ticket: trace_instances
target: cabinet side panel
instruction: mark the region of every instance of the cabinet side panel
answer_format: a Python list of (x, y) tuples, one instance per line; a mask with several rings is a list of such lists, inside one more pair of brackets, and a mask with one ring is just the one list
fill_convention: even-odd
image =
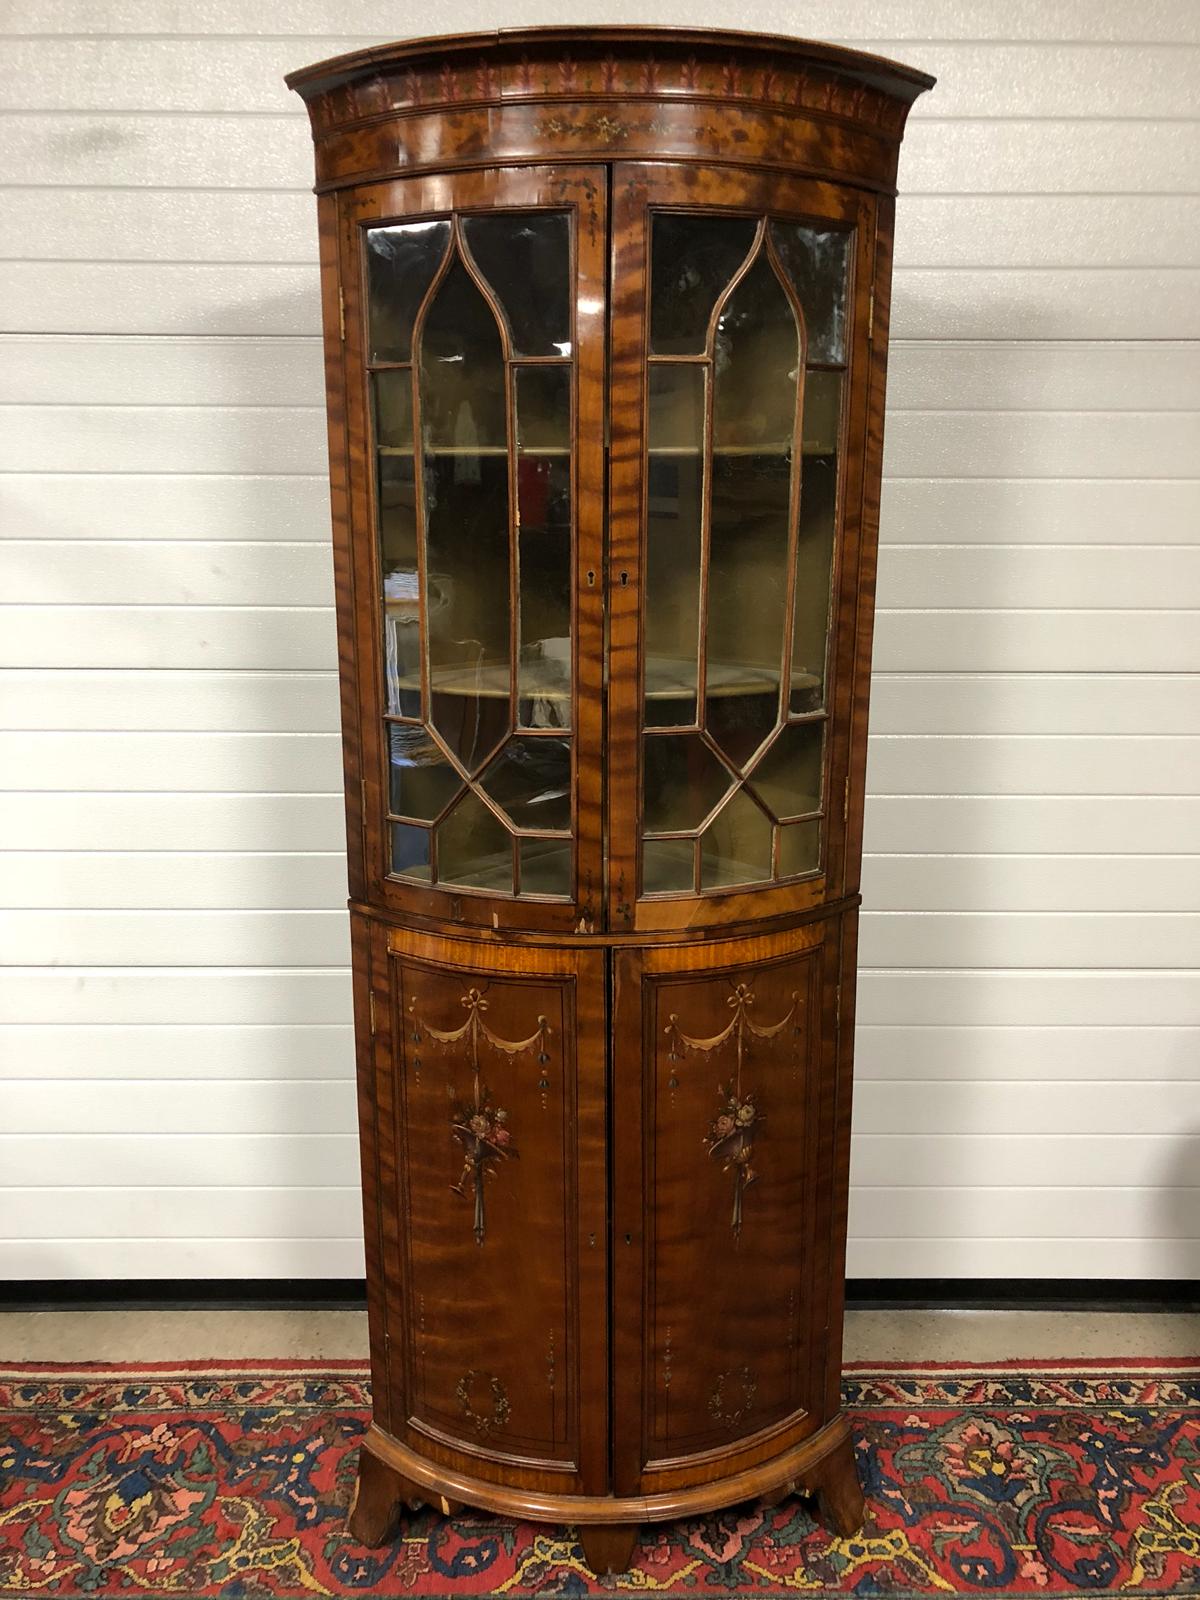
[(841, 916), (839, 938), (830, 941), (831, 995), (834, 1010), (832, 1042), (836, 1051), (836, 1072), (829, 1130), (830, 1154), (821, 1196), (828, 1209), (828, 1229), (821, 1218), (818, 1224), (828, 1249), (824, 1280), (829, 1290), (820, 1358), (824, 1372), (815, 1376), (824, 1383), (826, 1408), (832, 1413), (840, 1402), (850, 1166), (855, 1012), (859, 913), (856, 908)]
[(373, 1408), (376, 1422), (389, 1428), (391, 1417), (390, 1395), (388, 1317), (385, 1299), (383, 1197), (390, 1192), (384, 1170), (384, 1154), (380, 1147), (379, 1112), (386, 1104), (388, 1075), (378, 1057), (372, 1019), (377, 1010), (372, 981), (375, 962), (380, 953), (372, 950), (373, 924), (360, 914), (351, 913), (351, 940), (358, 1116)]
[(870, 681), (877, 572), (893, 234), (895, 201), (883, 196), (876, 203), (874, 268), (871, 280), (874, 298), (871, 316), (870, 365), (856, 596), (857, 616), (849, 722), (849, 769), (845, 805), (846, 818), (841, 869), (843, 893), (856, 894), (860, 888)]
[(318, 221), (335, 599), (337, 619), (340, 708), (346, 805), (347, 862), (350, 899), (362, 900), (366, 888), (362, 806), (360, 720), (356, 626), (357, 610), (351, 540), (349, 469), (350, 438), (347, 421), (341, 269), (339, 246), (341, 202), (336, 195), (324, 195), (318, 199)]

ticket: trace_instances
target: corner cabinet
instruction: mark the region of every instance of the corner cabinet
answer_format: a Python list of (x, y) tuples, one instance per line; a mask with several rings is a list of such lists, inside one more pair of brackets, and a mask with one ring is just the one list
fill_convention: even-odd
[(648, 29), (544, 29), (404, 43), (323, 62), (288, 79), (308, 104), (316, 145), (374, 1400), (351, 1526), (371, 1543), (390, 1537), (405, 1504), (466, 1505), (576, 1525), (595, 1569), (625, 1568), (639, 1523), (810, 1490), (838, 1530), (856, 1529), (863, 1506), (839, 1395), (857, 910), (895, 171), (907, 109), (931, 78), (873, 57), (785, 38)]

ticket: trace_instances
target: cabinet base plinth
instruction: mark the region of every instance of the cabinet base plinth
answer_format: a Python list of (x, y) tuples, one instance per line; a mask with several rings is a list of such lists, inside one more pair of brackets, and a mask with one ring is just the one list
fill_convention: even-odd
[(447, 1516), (456, 1514), (464, 1508), (464, 1503), (417, 1484), (364, 1445), (360, 1451), (356, 1483), (347, 1519), (349, 1532), (358, 1541), (371, 1547), (378, 1547), (391, 1541), (396, 1536), (404, 1507), (415, 1511), (426, 1505)]
[(841, 1414), (786, 1452), (721, 1479), (635, 1496), (575, 1495), (508, 1486), (432, 1464), (372, 1424), (360, 1455), (359, 1484), (350, 1515), (350, 1532), (367, 1544), (385, 1543), (395, 1532), (403, 1507), (426, 1505), (450, 1515), (468, 1505), (529, 1521), (576, 1525), (588, 1564), (597, 1572), (627, 1570), (639, 1524), (702, 1514), (746, 1501), (773, 1504), (793, 1493), (815, 1494), (821, 1519), (838, 1534), (846, 1537), (860, 1530), (864, 1508), (847, 1421)]
[(633, 1554), (637, 1542), (638, 1528), (636, 1524), (623, 1523), (619, 1524), (587, 1524), (579, 1529), (579, 1538), (587, 1565), (597, 1577), (627, 1572), (632, 1564)]
[(852, 1442), (847, 1438), (810, 1471), (806, 1485), (816, 1496), (819, 1518), (825, 1526), (843, 1538), (848, 1538), (860, 1532), (864, 1521), (865, 1503), (857, 1471)]

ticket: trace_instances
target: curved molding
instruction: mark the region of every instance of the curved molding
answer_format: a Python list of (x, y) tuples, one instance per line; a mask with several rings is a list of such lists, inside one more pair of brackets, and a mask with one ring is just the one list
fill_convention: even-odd
[[(318, 187), (379, 180), (387, 173), (495, 161), (633, 157), (669, 153), (676, 159), (729, 159), (729, 116), (741, 114), (760, 136), (738, 157), (758, 164), (762, 150), (780, 146), (781, 125), (823, 124), (866, 143), (847, 167), (860, 182), (889, 189), (894, 181), (895, 155), (912, 101), (935, 81), (925, 73), (864, 53), (782, 36), (667, 28), (536, 28), (398, 42), (320, 62), (287, 75), (286, 83), (306, 100), (318, 151)], [(457, 142), (427, 120), (441, 113), (461, 118)], [(784, 164), (807, 166), (814, 157), (800, 143)]]
[(706, 1513), (740, 1502), (783, 1492), (816, 1489), (815, 1477), (828, 1458), (851, 1443), (847, 1420), (841, 1413), (788, 1451), (730, 1475), (692, 1486), (637, 1496), (594, 1496), (568, 1495), (498, 1484), (444, 1467), (435, 1466), (373, 1423), (364, 1439), (363, 1448), (430, 1496), (432, 1502), (457, 1501), (516, 1518), (557, 1523), (594, 1524), (653, 1522)]

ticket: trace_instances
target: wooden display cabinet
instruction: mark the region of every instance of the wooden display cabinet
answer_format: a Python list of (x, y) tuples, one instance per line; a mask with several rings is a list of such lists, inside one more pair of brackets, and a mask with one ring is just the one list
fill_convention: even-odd
[(544, 29), (401, 43), (318, 64), (288, 78), (308, 104), (316, 145), (374, 1402), (351, 1527), (370, 1543), (389, 1538), (405, 1505), (472, 1506), (576, 1525), (595, 1569), (625, 1568), (639, 1523), (809, 1490), (840, 1532), (858, 1528), (863, 1504), (839, 1397), (856, 935), (895, 172), (906, 114), (928, 76), (864, 54), (777, 37), (653, 29)]

